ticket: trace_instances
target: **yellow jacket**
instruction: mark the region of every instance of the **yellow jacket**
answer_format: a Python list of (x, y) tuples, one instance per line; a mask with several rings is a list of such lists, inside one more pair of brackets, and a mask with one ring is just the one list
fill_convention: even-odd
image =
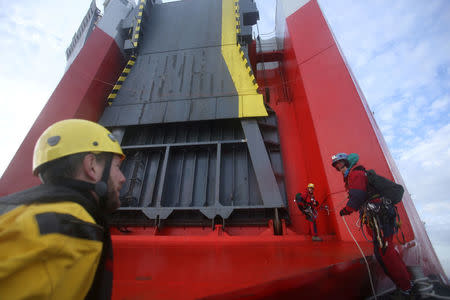
[(20, 206), (0, 216), (0, 294), (2, 299), (84, 299), (92, 286), (101, 257), (104, 236), (103, 227), (96, 224), (93, 218), (81, 204), (61, 199), (61, 202), (51, 203), (38, 203)]

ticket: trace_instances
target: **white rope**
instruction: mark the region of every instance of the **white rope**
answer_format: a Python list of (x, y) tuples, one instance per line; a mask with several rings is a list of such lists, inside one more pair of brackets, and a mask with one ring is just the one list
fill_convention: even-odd
[(415, 287), (416, 291), (420, 296), (425, 297), (429, 297), (437, 299), (450, 299), (450, 297), (446, 296), (437, 295), (433, 289), (434, 289), (434, 287), (431, 280), (427, 277), (422, 277), (424, 278), (415, 279), (414, 282)]
[(376, 295), (375, 291), (371, 274), (369, 265), (363, 252), (358, 243), (351, 232), (347, 224), (344, 215), (343, 218), (342, 218), (347, 229), (352, 238), (356, 244), (361, 253), (366, 265), (368, 273), (371, 286), (373, 295), (375, 300), (377, 299), (377, 295)]
[(433, 293), (425, 293), (427, 294), (423, 294), (423, 296), (430, 297), (438, 299), (450, 299), (450, 297), (438, 295)]

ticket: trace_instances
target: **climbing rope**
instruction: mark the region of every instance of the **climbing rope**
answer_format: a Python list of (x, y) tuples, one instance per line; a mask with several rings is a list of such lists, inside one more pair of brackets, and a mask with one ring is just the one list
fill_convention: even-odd
[(364, 253), (360, 247), (358, 243), (351, 232), (346, 222), (345, 217), (342, 218), (347, 229), (350, 235), (360, 251), (365, 262), (367, 269), (371, 286), (372, 291), (375, 300), (377, 299), (377, 295), (376, 295), (374, 286), (371, 273), (370, 270), (370, 268)]

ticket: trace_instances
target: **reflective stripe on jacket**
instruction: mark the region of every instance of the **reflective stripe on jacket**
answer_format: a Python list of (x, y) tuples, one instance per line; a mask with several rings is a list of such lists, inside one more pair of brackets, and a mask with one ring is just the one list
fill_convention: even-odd
[[(103, 227), (97, 224), (91, 211), (93, 207), (92, 199), (88, 199), (77, 191), (64, 187), (42, 185), (26, 191), (0, 199), (0, 212), (9, 211), (0, 216), (0, 295), (5, 299), (83, 299), (95, 294), (98, 287), (93, 286), (93, 282), (105, 282), (95, 277), (101, 276), (105, 272), (97, 272), (98, 267), (101, 263), (103, 244), (105, 233)], [(110, 290), (101, 292), (110, 296)], [(59, 201), (55, 199), (55, 195), (60, 196)], [(11, 210), (16, 204), (17, 208)]]

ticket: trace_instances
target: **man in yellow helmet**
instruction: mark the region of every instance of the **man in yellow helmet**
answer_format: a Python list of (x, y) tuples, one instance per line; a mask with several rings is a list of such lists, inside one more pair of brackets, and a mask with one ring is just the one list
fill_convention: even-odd
[(124, 155), (118, 142), (108, 130), (96, 123), (84, 120), (72, 119), (58, 122), (49, 127), (39, 138), (34, 149), (33, 166), (33, 174), (39, 177), (43, 183), (27, 190), (0, 198), (0, 294), (2, 299), (110, 299), (112, 288), (112, 247), (109, 229), (106, 222), (106, 215), (120, 206), (120, 190), (126, 179), (119, 168)]
[(322, 239), (318, 236), (316, 223), (317, 213), (316, 209), (319, 205), (318, 201), (315, 199), (314, 192), (314, 183), (309, 183), (307, 187), (306, 192), (302, 194), (298, 192), (295, 197), (294, 202), (296, 202), (299, 209), (306, 217), (306, 218), (310, 223), (310, 230), (312, 237), (312, 241), (322, 241)]

